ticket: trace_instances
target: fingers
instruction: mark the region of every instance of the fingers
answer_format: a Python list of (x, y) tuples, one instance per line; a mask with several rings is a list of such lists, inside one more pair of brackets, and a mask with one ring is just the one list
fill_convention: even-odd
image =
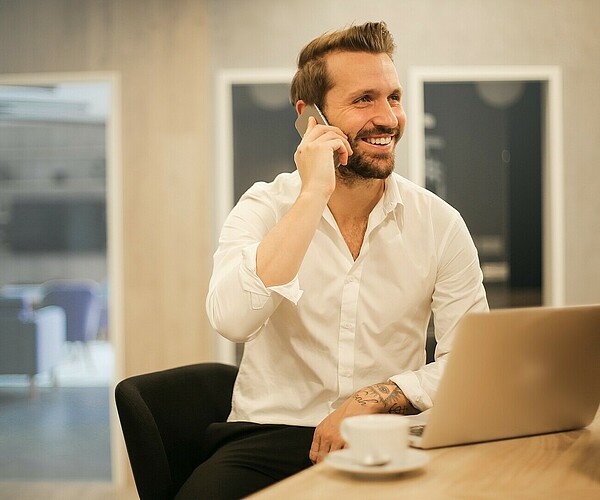
[(337, 432), (329, 434), (325, 434), (322, 428), (319, 426), (315, 431), (309, 455), (310, 460), (313, 464), (320, 463), (328, 453), (342, 449), (346, 446), (345, 442)]
[(331, 447), (331, 443), (321, 440), (317, 442), (313, 441), (310, 452), (309, 457), (313, 464), (316, 464), (322, 462), (326, 455), (331, 451), (332, 451)]
[(341, 136), (347, 139), (346, 134), (342, 130), (337, 127), (332, 125), (328, 125), (318, 124), (315, 118), (311, 116), (309, 119), (304, 137), (308, 137), (310, 140), (314, 140), (318, 135), (324, 131), (332, 131)]
[(313, 147), (318, 147), (322, 144), (327, 146), (332, 151), (337, 151), (340, 161), (343, 165), (347, 164), (349, 156), (353, 154), (350, 144), (346, 135), (342, 130), (335, 126), (323, 125), (318, 124), (314, 117), (310, 117), (308, 123), (307, 129), (301, 142), (298, 148), (299, 154), (304, 150), (309, 150)]
[[(297, 149), (294, 156), (297, 166), (299, 161), (318, 158), (333, 158), (333, 153), (337, 153), (339, 162), (343, 165), (346, 165), (350, 156), (353, 152), (347, 140), (342, 138), (338, 135), (331, 132), (320, 136), (317, 141), (306, 144), (300, 144)], [(326, 147), (322, 151), (327, 151), (328, 156), (323, 157), (319, 151), (321, 147)]]
[(319, 456), (320, 446), (320, 434), (317, 429), (315, 432), (311, 446), (309, 454), (309, 458), (313, 464), (317, 463), (317, 460)]
[(331, 452), (346, 448), (346, 443), (343, 441), (339, 440), (331, 444), (330, 447), (329, 452)]
[(311, 115), (308, 119), (307, 127), (304, 136), (305, 136), (311, 132), (311, 131), (317, 124), (316, 118), (312, 116)]

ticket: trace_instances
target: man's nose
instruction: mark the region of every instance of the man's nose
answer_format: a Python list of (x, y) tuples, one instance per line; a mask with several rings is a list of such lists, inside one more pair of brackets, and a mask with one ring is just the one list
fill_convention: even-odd
[(399, 122), (397, 111), (397, 105), (396, 107), (392, 105), (386, 100), (381, 100), (383, 101), (378, 102), (376, 108), (376, 113), (372, 121), (374, 125), (381, 126), (389, 128), (394, 128), (398, 126)]

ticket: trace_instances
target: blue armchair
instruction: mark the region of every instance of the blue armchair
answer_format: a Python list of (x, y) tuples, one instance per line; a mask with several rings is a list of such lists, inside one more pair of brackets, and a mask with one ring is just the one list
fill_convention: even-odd
[(66, 323), (64, 311), (58, 307), (44, 307), (35, 311), (28, 308), (24, 299), (18, 298), (0, 298), (0, 374), (28, 375), (30, 384), (30, 395), (35, 396), (35, 384), (34, 375), (49, 371), (53, 372), (60, 359), (61, 353), (66, 337)]

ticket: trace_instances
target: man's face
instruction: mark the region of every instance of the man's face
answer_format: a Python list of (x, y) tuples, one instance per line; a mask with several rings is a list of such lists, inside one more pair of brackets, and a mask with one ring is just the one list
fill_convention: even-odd
[(338, 127), (347, 134), (354, 154), (350, 158), (346, 167), (340, 165), (340, 174), (345, 177), (376, 178), (387, 178), (394, 169), (394, 154), (395, 148), (404, 131), (406, 117), (401, 102), (402, 92), (396, 70), (391, 59), (385, 54), (373, 54), (362, 52), (336, 52), (327, 56), (326, 63), (333, 86), (326, 95), (324, 112), (330, 124)]

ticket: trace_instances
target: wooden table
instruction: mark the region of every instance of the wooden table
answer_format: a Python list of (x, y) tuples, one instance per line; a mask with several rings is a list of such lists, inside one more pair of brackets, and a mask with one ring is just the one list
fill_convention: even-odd
[(334, 469), (325, 463), (319, 464), (255, 494), (251, 498), (257, 500), (327, 499), (344, 500), (350, 499), (479, 498), (589, 499), (600, 499), (600, 410), (593, 423), (587, 428), (582, 430), (439, 449), (427, 451), (431, 458), (430, 462), (420, 470), (378, 479), (357, 477)]

